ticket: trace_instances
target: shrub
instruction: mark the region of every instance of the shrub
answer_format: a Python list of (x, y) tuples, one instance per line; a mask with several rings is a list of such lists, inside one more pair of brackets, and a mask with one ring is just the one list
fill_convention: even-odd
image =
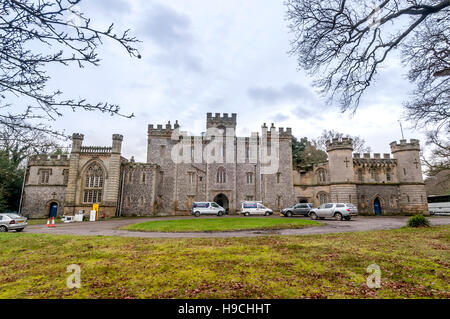
[(414, 215), (416, 216), (412, 216), (408, 221), (407, 226), (410, 227), (429, 227), (430, 225), (430, 223), (428, 219), (422, 215)]

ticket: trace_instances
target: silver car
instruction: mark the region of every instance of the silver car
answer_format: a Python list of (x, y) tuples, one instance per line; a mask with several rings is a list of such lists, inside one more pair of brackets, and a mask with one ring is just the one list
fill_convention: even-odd
[(0, 214), (0, 232), (7, 232), (11, 230), (14, 230), (18, 232), (22, 232), (27, 225), (27, 218), (11, 213), (8, 213), (4, 214)]
[(357, 216), (358, 212), (357, 208), (353, 204), (349, 203), (327, 203), (321, 205), (317, 208), (311, 210), (309, 214), (312, 219), (316, 219), (333, 218), (337, 220), (351, 220), (351, 216)]

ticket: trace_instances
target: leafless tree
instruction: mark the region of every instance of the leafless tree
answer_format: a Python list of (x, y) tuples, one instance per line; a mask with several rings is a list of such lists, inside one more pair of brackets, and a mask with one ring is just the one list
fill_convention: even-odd
[(430, 176), (434, 176), (443, 171), (450, 171), (450, 136), (443, 137), (439, 136), (437, 131), (428, 133), (428, 139), (427, 144), (432, 147), (431, 152), (431, 156), (428, 158), (422, 156), (422, 160), (425, 165), (426, 169), (426, 173)]
[(291, 54), (297, 56), (299, 66), (310, 73), (315, 79), (315, 85), (321, 89), (323, 94), (328, 95), (328, 103), (338, 103), (343, 111), (351, 111), (355, 112), (365, 91), (372, 85), (378, 72), (391, 54), (396, 50), (401, 54), (404, 65), (409, 68), (408, 79), (417, 86), (409, 100), (404, 102), (408, 119), (416, 125), (432, 129), (431, 138), (427, 142), (441, 144), (450, 131), (450, 0), (378, 0), (373, 2), (350, 0), (331, 0), (327, 1), (305, 0), (286, 0), (288, 18), (293, 36)]
[[(5, 125), (0, 127), (0, 152), (8, 157), (11, 163), (14, 167), (18, 167), (23, 163), (24, 159), (32, 155), (62, 153), (66, 152), (64, 144), (61, 143), (61, 139), (56, 139), (44, 134), (37, 130), (30, 130), (25, 128), (21, 128), (15, 125)], [(27, 127), (26, 122), (22, 126)]]
[(367, 146), (365, 140), (359, 136), (354, 136), (346, 135), (342, 133), (332, 130), (326, 131), (328, 130), (323, 130), (322, 135), (318, 138), (313, 141), (313, 145), (317, 148), (321, 150), (326, 151), (326, 142), (335, 138), (341, 139), (345, 137), (353, 139), (353, 144), (354, 152), (357, 153), (371, 152), (371, 148)]
[(105, 102), (91, 103), (83, 99), (63, 99), (61, 90), (48, 90), (47, 83), (50, 78), (45, 68), (51, 64), (60, 64), (66, 66), (76, 65), (81, 68), (88, 64), (97, 66), (100, 60), (97, 54), (98, 47), (102, 44), (104, 39), (108, 39), (118, 42), (131, 57), (140, 57), (138, 50), (133, 46), (139, 41), (130, 35), (128, 30), (119, 35), (114, 32), (113, 25), (104, 30), (99, 30), (91, 26), (91, 20), (76, 8), (81, 0), (1, 0), (0, 5), (0, 126), (20, 131), (35, 131), (57, 135), (64, 135), (45, 123), (49, 120), (54, 120), (68, 111), (84, 110), (89, 111), (97, 111), (131, 117), (134, 115), (121, 115), (119, 106)]

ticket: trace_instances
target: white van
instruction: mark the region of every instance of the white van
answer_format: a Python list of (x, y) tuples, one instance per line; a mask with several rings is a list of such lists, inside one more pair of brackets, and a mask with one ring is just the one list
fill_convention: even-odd
[(255, 215), (262, 215), (266, 216), (273, 215), (273, 211), (265, 206), (260, 202), (252, 201), (244, 201), (246, 202), (242, 202), (241, 208), (241, 212), (244, 216)]
[(224, 215), (226, 210), (225, 209), (214, 202), (194, 202), (192, 207), (191, 214), (196, 216), (197, 218), (201, 215), (215, 215), (220, 216)]

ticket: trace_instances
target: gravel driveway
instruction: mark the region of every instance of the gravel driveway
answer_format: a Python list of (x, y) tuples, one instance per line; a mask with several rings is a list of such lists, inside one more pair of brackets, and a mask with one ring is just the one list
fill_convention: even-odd
[[(137, 237), (156, 238), (186, 238), (235, 237), (251, 237), (273, 235), (301, 235), (320, 234), (344, 232), (352, 232), (400, 228), (406, 225), (408, 217), (364, 217), (360, 216), (349, 221), (341, 221), (327, 220), (321, 221), (324, 225), (320, 227), (314, 227), (299, 229), (267, 230), (269, 231), (257, 230), (222, 232), (174, 233), (152, 232), (141, 232), (122, 230), (116, 229), (122, 226), (137, 223), (155, 220), (187, 219), (192, 217), (139, 218), (127, 219), (120, 219), (96, 222), (90, 222), (63, 224), (57, 224), (55, 228), (47, 228), (46, 225), (32, 225), (27, 227), (24, 231), (25, 233), (71, 235), (94, 236), (100, 235), (105, 236)], [(441, 225), (450, 224), (450, 217), (429, 217), (432, 225)], [(265, 218), (285, 218), (275, 216)], [(200, 217), (203, 218), (219, 218), (217, 217)], [(240, 217), (243, 218), (253, 218), (251, 217)]]

